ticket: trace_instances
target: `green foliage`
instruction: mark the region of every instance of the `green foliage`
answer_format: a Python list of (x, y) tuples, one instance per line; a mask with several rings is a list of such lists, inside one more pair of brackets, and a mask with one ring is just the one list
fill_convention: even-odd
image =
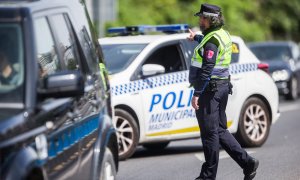
[(264, 7), (265, 11), (262, 11), (262, 15), (268, 18), (266, 22), (272, 33), (274, 39), (290, 39), (298, 41), (300, 41), (300, 1), (298, 0), (290, 0), (286, 1), (276, 0), (266, 0), (261, 3), (262, 7)]
[[(231, 34), (240, 36), (247, 41), (258, 41), (274, 39), (289, 39), (297, 41), (300, 41), (300, 0), (290, 0), (286, 1), (278, 0), (245, 0), (241, 1), (233, 0), (208, 0), (204, 3), (209, 3), (219, 5), (222, 9), (225, 20), (225, 27)], [(186, 23), (193, 27), (198, 27), (198, 18), (193, 16), (195, 12), (198, 12), (200, 8), (200, 4), (204, 2), (199, 0), (123, 0), (119, 0), (119, 6), (118, 21), (107, 23), (106, 27), (119, 26), (124, 26), (144, 24), (154, 25), (155, 24), (169, 24)]]

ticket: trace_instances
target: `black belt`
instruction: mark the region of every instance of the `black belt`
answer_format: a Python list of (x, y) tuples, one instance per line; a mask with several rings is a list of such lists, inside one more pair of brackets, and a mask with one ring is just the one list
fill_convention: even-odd
[(230, 80), (228, 79), (212, 79), (209, 81), (214, 81), (218, 84), (222, 84), (229, 83)]

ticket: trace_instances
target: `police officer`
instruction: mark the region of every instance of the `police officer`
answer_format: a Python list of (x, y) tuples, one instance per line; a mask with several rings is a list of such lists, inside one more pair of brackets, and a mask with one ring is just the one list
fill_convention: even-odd
[(219, 156), (219, 149), (220, 145), (239, 165), (243, 170), (245, 180), (253, 179), (256, 174), (256, 170), (259, 164), (258, 160), (251, 157), (246, 152), (227, 129), (227, 120), (225, 110), (227, 105), (228, 95), (231, 91), (229, 71), (228, 69), (231, 60), (232, 46), (232, 42), (229, 33), (222, 28), (224, 24), (221, 8), (217, 6), (208, 4), (202, 4), (199, 12), (194, 15), (199, 17), (199, 22), (200, 28), (204, 36), (196, 35), (190, 29), (190, 35), (187, 39), (199, 41), (199, 45), (195, 48), (193, 57), (191, 62), (191, 66), (189, 80), (195, 90), (192, 100), (192, 105), (196, 112), (197, 119), (201, 130), (201, 137), (205, 158), (205, 162), (203, 163), (200, 176), (195, 179), (213, 180), (216, 178)]

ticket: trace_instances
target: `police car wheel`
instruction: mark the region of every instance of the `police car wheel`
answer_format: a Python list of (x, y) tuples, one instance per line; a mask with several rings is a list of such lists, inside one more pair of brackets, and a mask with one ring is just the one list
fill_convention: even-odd
[(242, 145), (248, 147), (257, 147), (263, 145), (266, 140), (268, 136), (270, 129), (270, 113), (265, 103), (261, 100), (257, 98), (253, 97), (247, 100), (243, 106), (242, 109), (240, 116), (237, 134), (236, 135), (237, 138), (241, 144)]
[(100, 174), (100, 180), (112, 180), (116, 178), (117, 170), (116, 172), (116, 167), (112, 153), (109, 148), (106, 148), (105, 151), (103, 158)]
[(167, 147), (170, 142), (159, 142), (155, 143), (143, 144), (143, 147), (149, 150), (155, 151), (156, 150), (161, 150)]
[(131, 114), (124, 110), (120, 109), (116, 109), (115, 112), (115, 117), (113, 118), (113, 122), (115, 127), (117, 131), (118, 140), (119, 148), (119, 160), (124, 160), (130, 157), (135, 151), (138, 144), (139, 138), (139, 133), (138, 126), (135, 120)]
[(298, 98), (298, 86), (297, 79), (294, 77), (292, 77), (288, 84), (289, 84), (289, 92), (290, 93), (286, 94), (285, 98), (288, 100), (294, 100)]

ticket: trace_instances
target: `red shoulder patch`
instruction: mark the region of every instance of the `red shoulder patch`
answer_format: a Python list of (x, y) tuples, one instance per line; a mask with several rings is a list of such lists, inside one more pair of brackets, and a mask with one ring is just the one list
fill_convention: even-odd
[(211, 50), (207, 50), (205, 53), (205, 57), (208, 59), (211, 59), (213, 57), (214, 53), (215, 52)]

